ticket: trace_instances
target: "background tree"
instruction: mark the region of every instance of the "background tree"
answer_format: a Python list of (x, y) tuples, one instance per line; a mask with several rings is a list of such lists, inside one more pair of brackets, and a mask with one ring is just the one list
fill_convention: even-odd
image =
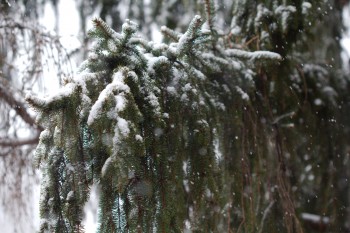
[(67, 57), (58, 37), (50, 33), (38, 24), (38, 13), (41, 5), (35, 1), (0, 1), (0, 8), (0, 178), (1, 190), (0, 188), (1, 203), (0, 208), (1, 212), (0, 217), (3, 232), (31, 232), (35, 231), (33, 224), (33, 212), (32, 208), (34, 187), (38, 185), (38, 176), (32, 164), (33, 151), (38, 142), (42, 127), (35, 124), (35, 116), (26, 103), (24, 99), (26, 91), (34, 91), (43, 90), (44, 82), (42, 75), (48, 68), (59, 77), (64, 73), (69, 73), (69, 69)]

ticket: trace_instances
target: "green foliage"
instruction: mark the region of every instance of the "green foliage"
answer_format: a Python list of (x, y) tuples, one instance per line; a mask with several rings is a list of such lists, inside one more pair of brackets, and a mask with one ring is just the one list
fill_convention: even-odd
[[(337, 98), (335, 81), (331, 80), (333, 70), (314, 64), (300, 64), (299, 48), (307, 42), (309, 37), (296, 32), (305, 28), (309, 12), (314, 12), (318, 6), (295, 0), (291, 5), (277, 1), (238, 1), (233, 4), (232, 30), (227, 34), (221, 34), (214, 24), (214, 3), (206, 0), (206, 9), (209, 31), (200, 16), (195, 16), (184, 35), (164, 26), (161, 31), (171, 42), (167, 44), (149, 42), (137, 35), (137, 25), (128, 19), (123, 25), (121, 33), (117, 33), (99, 18), (93, 19), (94, 27), (88, 34), (97, 41), (87, 60), (83, 63), (80, 76), (68, 81), (61, 92), (44, 100), (30, 95), (26, 99), (39, 112), (39, 121), (44, 127), (36, 153), (36, 160), (44, 171), (43, 193), (41, 203), (42, 231), (69, 232), (81, 230), (82, 207), (88, 198), (90, 185), (97, 183), (100, 187), (99, 232), (182, 232), (185, 228), (196, 232), (303, 232), (304, 225), (300, 220), (300, 212), (309, 210), (301, 205), (309, 192), (297, 189), (306, 187), (301, 177), (306, 154), (314, 159), (344, 152), (342, 147), (333, 147), (340, 135), (331, 129), (330, 119), (337, 117)], [(318, 185), (326, 179), (324, 174), (319, 174), (316, 179)], [(330, 139), (331, 144), (326, 151), (321, 144)], [(255, 51), (263, 48), (274, 51)], [(328, 163), (322, 159), (318, 163)]]

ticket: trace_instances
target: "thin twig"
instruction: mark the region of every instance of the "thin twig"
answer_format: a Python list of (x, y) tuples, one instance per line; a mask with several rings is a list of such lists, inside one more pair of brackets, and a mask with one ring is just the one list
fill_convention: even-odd
[(264, 211), (260, 226), (259, 233), (261, 233), (263, 229), (264, 223), (267, 217), (267, 216), (271, 210), (271, 209), (275, 203), (275, 201), (270, 202), (269, 204)]

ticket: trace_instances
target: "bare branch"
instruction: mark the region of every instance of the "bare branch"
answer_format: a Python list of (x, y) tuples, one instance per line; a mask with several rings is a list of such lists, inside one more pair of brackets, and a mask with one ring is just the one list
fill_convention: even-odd
[(0, 146), (7, 147), (16, 147), (26, 145), (34, 145), (38, 143), (39, 141), (39, 134), (34, 137), (25, 139), (0, 139)]
[(7, 102), (10, 107), (14, 109), (19, 116), (28, 124), (33, 127), (38, 128), (36, 129), (42, 130), (41, 126), (37, 125), (34, 118), (27, 112), (27, 109), (24, 100), (20, 99), (21, 94), (12, 89), (6, 84), (4, 79), (0, 79), (0, 99), (2, 99), (6, 102)]

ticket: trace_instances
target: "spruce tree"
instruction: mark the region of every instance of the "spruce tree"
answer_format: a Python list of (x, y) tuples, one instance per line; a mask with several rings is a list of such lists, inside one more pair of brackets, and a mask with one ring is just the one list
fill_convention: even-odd
[[(163, 25), (161, 32), (167, 38), (163, 44), (147, 41), (138, 34), (138, 24), (126, 19), (119, 34), (98, 17), (93, 20), (94, 27), (88, 34), (97, 41), (83, 65), (79, 76), (65, 80), (65, 85), (58, 93), (44, 99), (28, 94), (27, 101), (38, 111), (38, 122), (44, 127), (36, 153), (36, 162), (43, 172), (42, 192), (40, 208), (42, 219), (41, 232), (83, 232), (82, 223), (83, 207), (88, 198), (91, 185), (98, 184), (100, 189), (99, 232), (181, 232), (186, 229), (196, 232), (298, 232), (311, 231), (306, 213), (313, 212), (327, 217), (315, 223), (318, 227), (328, 227), (334, 230), (344, 230), (346, 211), (323, 205), (327, 201), (337, 199), (340, 205), (347, 205), (348, 189), (330, 186), (345, 177), (328, 166), (336, 166), (341, 170), (347, 166), (341, 164), (345, 156), (347, 128), (343, 114), (347, 110), (344, 86), (348, 84), (337, 67), (337, 54), (332, 54), (329, 61), (328, 53), (312, 46), (309, 41), (317, 34), (317, 27), (309, 26), (328, 19), (324, 12), (335, 10), (327, 2), (311, 3), (304, 1), (246, 1), (232, 2), (230, 31), (226, 33), (216, 25), (215, 18), (218, 9), (212, 1), (206, 1), (202, 10), (203, 16), (194, 16), (184, 34)], [(311, 160), (310, 166), (304, 172), (305, 164)], [(322, 192), (320, 184), (324, 184), (327, 192)], [(329, 46), (338, 49), (334, 40)], [(307, 48), (314, 52), (303, 52)]]

